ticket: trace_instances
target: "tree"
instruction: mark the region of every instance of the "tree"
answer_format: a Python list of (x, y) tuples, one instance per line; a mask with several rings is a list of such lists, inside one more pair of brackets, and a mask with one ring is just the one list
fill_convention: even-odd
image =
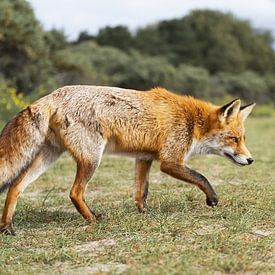
[(133, 39), (131, 34), (129, 30), (126, 26), (118, 25), (120, 26), (112, 27), (107, 27), (100, 29), (98, 35), (96, 36), (96, 40), (99, 45), (105, 45), (115, 47), (124, 51), (127, 51), (133, 47), (132, 43)]
[(267, 71), (271, 72), (275, 72), (275, 54), (272, 45), (273, 41), (271, 33), (267, 31), (261, 31), (253, 29), (248, 21), (240, 20), (236, 18), (231, 14), (208, 10), (195, 10), (188, 15), (179, 19), (168, 20), (162, 21), (155, 25), (146, 27), (137, 31), (135, 47), (145, 54), (166, 56), (172, 64), (178, 66), (181, 64), (189, 64), (206, 68), (212, 74), (222, 71), (234, 73), (238, 73), (250, 70), (263, 74)]
[[(160, 35), (158, 28), (158, 25), (149, 25), (149, 26), (139, 29), (136, 34), (134, 40), (134, 44), (133, 42), (134, 47), (142, 53), (144, 54), (157, 56), (161, 55), (165, 55), (167, 58), (169, 54), (169, 44), (164, 41)], [(174, 54), (172, 53), (170, 52), (170, 54)]]
[(235, 97), (240, 97), (247, 102), (253, 101), (259, 103), (259, 104), (263, 103), (267, 103), (270, 99), (268, 83), (265, 78), (261, 77), (254, 72), (247, 71), (239, 75), (234, 75), (225, 73), (221, 73), (218, 75), (219, 79), (222, 84), (226, 89), (229, 94)]
[(176, 72), (176, 76), (174, 80), (175, 86), (176, 84), (176, 89), (182, 93), (182, 94), (186, 94), (201, 98), (210, 98), (211, 91), (210, 90), (210, 77), (208, 71), (205, 69), (200, 67), (196, 67), (188, 65), (181, 65), (177, 68)]
[(88, 31), (84, 30), (86, 31), (81, 31), (79, 34), (77, 41), (74, 43), (76, 44), (86, 41), (90, 40), (94, 40), (97, 38), (94, 36), (89, 34)]
[(116, 48), (99, 46), (94, 41), (86, 41), (78, 44), (72, 45), (62, 50), (55, 52), (54, 61), (57, 71), (56, 76), (61, 85), (72, 84), (77, 84), (110, 85), (119, 86), (120, 81), (127, 66), (129, 57), (129, 56)]
[(45, 73), (50, 63), (47, 59), (48, 50), (45, 43), (44, 37), (44, 33), (39, 23), (36, 19), (29, 3), (24, 0), (2, 0), (0, 3), (0, 73), (7, 79), (20, 91), (29, 92), (40, 85), (45, 79)]
[(50, 50), (50, 52), (55, 52), (53, 51), (59, 50), (66, 47), (68, 44), (66, 36), (62, 30), (53, 29), (45, 33), (45, 39), (47, 46)]
[(165, 58), (157, 57), (150, 57), (141, 55), (138, 51), (132, 51), (127, 62), (121, 72), (123, 76), (119, 84), (121, 87), (137, 89), (145, 90), (153, 87), (160, 86), (167, 87), (173, 82), (173, 78), (175, 73), (175, 69)]

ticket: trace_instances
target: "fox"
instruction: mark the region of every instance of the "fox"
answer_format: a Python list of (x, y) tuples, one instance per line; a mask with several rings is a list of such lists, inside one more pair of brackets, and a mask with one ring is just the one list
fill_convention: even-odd
[(88, 182), (92, 177), (99, 165), (103, 154), (110, 153), (125, 155), (135, 158), (135, 204), (140, 212), (144, 212), (148, 209), (147, 198), (149, 187), (149, 173), (153, 161), (159, 161), (161, 171), (177, 179), (195, 185), (206, 194), (206, 205), (214, 207), (218, 205), (218, 197), (208, 180), (198, 172), (190, 168), (187, 164), (189, 158), (194, 155), (201, 155), (212, 154), (221, 156), (238, 165), (243, 166), (252, 164), (253, 159), (245, 144), (245, 135), (244, 122), (256, 104), (254, 103), (241, 107), (241, 99), (236, 99), (226, 105), (220, 106), (186, 95), (179, 95), (162, 88), (155, 88), (145, 91), (104, 86), (73, 85), (60, 88), (32, 103), (13, 117), (2, 130), (0, 137), (0, 192), (8, 189), (1, 220), (0, 233), (15, 235), (12, 219), (18, 199), (25, 189), (50, 167), (64, 152), (68, 151), (76, 162), (76, 175), (70, 191), (70, 198), (76, 209), (88, 223), (88, 227), (92, 228), (98, 217), (96, 213), (87, 206), (85, 199), (85, 192)]

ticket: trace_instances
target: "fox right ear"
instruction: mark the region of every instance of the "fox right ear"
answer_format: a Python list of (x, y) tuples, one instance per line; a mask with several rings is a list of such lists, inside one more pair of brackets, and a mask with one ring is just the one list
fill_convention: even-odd
[(255, 107), (256, 103), (253, 103), (249, 104), (245, 106), (240, 107), (240, 113), (243, 121), (245, 121), (248, 116), (251, 112), (254, 107)]
[(220, 108), (220, 113), (219, 118), (221, 122), (229, 122), (238, 115), (238, 114), (240, 110), (241, 103), (240, 99), (236, 99), (231, 102), (225, 105)]

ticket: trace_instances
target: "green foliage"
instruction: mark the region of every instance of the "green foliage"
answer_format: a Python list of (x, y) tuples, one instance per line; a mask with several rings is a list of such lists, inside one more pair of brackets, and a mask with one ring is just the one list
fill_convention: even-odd
[(126, 67), (124, 63), (128, 62), (129, 57), (124, 53), (112, 47), (99, 47), (95, 42), (87, 41), (74, 45), (72, 45), (63, 50), (57, 51), (54, 57), (54, 62), (57, 69), (57, 73), (56, 76), (58, 81), (63, 85), (68, 83), (73, 84), (83, 84), (114, 85), (120, 81), (121, 76), (120, 72)]
[(12, 116), (27, 105), (28, 103), (25, 98), (24, 98), (22, 93), (17, 93), (15, 89), (8, 86), (4, 79), (0, 79), (0, 124), (4, 123), (3, 122), (8, 120)]
[(265, 77), (266, 84), (268, 89), (269, 99), (269, 101), (273, 102), (275, 105), (275, 79), (274, 74), (267, 74)]
[(224, 73), (219, 74), (219, 78), (221, 82), (225, 87), (228, 93), (236, 97), (240, 97), (248, 102), (250, 101), (254, 101), (258, 103), (267, 103), (270, 99), (268, 87), (266, 82), (264, 78), (252, 72), (244, 72), (243, 74), (237, 75), (224, 74)]
[(210, 78), (209, 74), (207, 70), (203, 68), (191, 66), (189, 65), (181, 65), (177, 68), (176, 72), (176, 76), (174, 80), (175, 89), (185, 94), (189, 94), (198, 97), (202, 97), (209, 98), (211, 97), (210, 84)]
[(76, 40), (75, 44), (80, 43), (84, 41), (91, 40), (95, 40), (95, 38), (92, 34), (91, 36), (87, 31), (81, 31), (79, 34), (77, 41)]
[(133, 46), (138, 50), (144, 54), (148, 55), (159, 56), (163, 55), (172, 60), (175, 54), (173, 51), (170, 51), (169, 46), (165, 41), (161, 35), (158, 30), (157, 25), (149, 25), (149, 26), (137, 30), (137, 32)]
[(275, 72), (275, 55), (272, 46), (272, 36), (270, 32), (254, 30), (251, 26), (249, 22), (236, 19), (233, 15), (211, 10), (197, 10), (180, 19), (175, 19), (167, 21), (162, 21), (155, 25), (143, 28), (138, 31), (136, 37), (136, 47), (142, 52), (155, 55), (164, 55), (175, 65), (186, 63), (196, 66), (201, 66), (209, 70), (211, 74), (221, 71), (236, 73), (242, 72), (246, 70), (251, 70), (263, 74), (269, 71)]
[(55, 29), (45, 32), (36, 18), (31, 7), (26, 0), (1, 0), (0, 5), (0, 76), (8, 87), (12, 87), (17, 91), (23, 93), (33, 100), (61, 86), (75, 84), (108, 85), (145, 90), (157, 86), (161, 86), (182, 94), (189, 94), (199, 97), (219, 101), (223, 98), (230, 97), (240, 97), (248, 102), (253, 101), (264, 103), (275, 102), (275, 53), (272, 47), (273, 37), (269, 31), (253, 29), (248, 21), (240, 20), (236, 18), (231, 14), (208, 10), (197, 10), (182, 18), (163, 21), (138, 29), (135, 33), (131, 33), (127, 27), (122, 25), (102, 28), (96, 35), (92, 35), (85, 31), (81, 32), (77, 40), (73, 42), (68, 41), (63, 31)]
[(136, 51), (132, 51), (127, 63), (125, 67), (122, 72), (122, 80), (119, 84), (119, 86), (145, 90), (154, 87), (158, 86), (162, 86), (167, 87), (173, 81), (175, 70), (173, 66), (171, 66), (165, 58), (155, 57), (145, 57)]
[(66, 47), (67, 46), (67, 42), (66, 37), (63, 31), (55, 29), (52, 29), (52, 30), (45, 33), (45, 41), (51, 52), (53, 52), (57, 50), (59, 50)]
[(112, 27), (107, 27), (100, 29), (98, 34), (96, 37), (96, 41), (101, 45), (106, 45), (110, 46), (115, 47), (122, 50), (127, 51), (132, 47), (133, 39), (131, 34), (129, 30), (126, 26), (118, 25), (120, 26)]
[(0, 71), (6, 79), (9, 79), (13, 86), (14, 86), (19, 90), (28, 93), (33, 90), (43, 82), (47, 76), (47, 71), (50, 63), (47, 59), (47, 48), (45, 43), (43, 30), (34, 15), (31, 6), (24, 0), (2, 0), (0, 3)]
[(86, 41), (66, 48), (57, 52), (54, 58), (56, 67), (61, 74), (56, 75), (64, 84), (70, 80), (73, 84), (93, 84), (110, 85), (145, 90), (157, 86), (162, 86), (171, 89), (180, 93), (186, 93), (206, 97), (210, 97), (210, 77), (206, 69), (191, 66), (183, 65), (176, 69), (165, 58), (144, 56), (136, 51), (131, 51), (128, 55), (121, 51), (115, 48), (98, 46), (95, 42), (90, 41)]

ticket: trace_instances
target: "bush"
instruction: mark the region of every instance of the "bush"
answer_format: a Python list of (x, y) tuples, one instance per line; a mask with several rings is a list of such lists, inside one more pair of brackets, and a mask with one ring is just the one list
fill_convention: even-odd
[(196, 67), (189, 65), (180, 65), (176, 70), (176, 76), (174, 80), (174, 83), (171, 83), (171, 87), (179, 91), (183, 94), (193, 95), (193, 96), (201, 98), (210, 98), (210, 92), (211, 94), (210, 85), (210, 77), (208, 71), (205, 69), (200, 67)]
[(239, 97), (244, 100), (248, 102), (254, 101), (259, 104), (268, 103), (270, 99), (270, 97), (267, 83), (264, 77), (262, 77), (257, 74), (253, 72), (248, 71), (238, 75), (234, 75), (225, 73), (221, 73), (217, 76), (219, 80), (221, 85), (224, 86), (227, 93), (235, 97)]
[(269, 97), (269, 101), (273, 102), (274, 104), (275, 102), (275, 80), (274, 75), (267, 75), (265, 78), (266, 83), (267, 85)]
[(154, 87), (158, 86), (162, 86), (166, 88), (170, 88), (173, 82), (175, 74), (175, 68), (171, 65), (168, 62), (165, 58), (157, 57), (150, 57), (142, 55), (136, 51), (132, 51), (127, 63), (125, 63), (124, 67), (121, 72), (122, 78), (121, 82), (117, 82), (118, 86), (129, 88), (145, 90)]
[(14, 88), (8, 87), (8, 84), (2, 79), (0, 79), (0, 120), (2, 124), (8, 120), (15, 114), (23, 108), (28, 104), (27, 100), (25, 99), (24, 98), (22, 93), (17, 94), (16, 89)]
[(95, 42), (89, 41), (85, 41), (56, 52), (54, 59), (55, 66), (57, 71), (56, 76), (58, 82), (60, 86), (70, 84), (80, 84), (103, 85), (114, 85), (120, 82), (122, 77), (121, 72), (125, 70), (125, 63), (128, 62), (128, 55), (117, 49), (110, 47), (99, 47)]

